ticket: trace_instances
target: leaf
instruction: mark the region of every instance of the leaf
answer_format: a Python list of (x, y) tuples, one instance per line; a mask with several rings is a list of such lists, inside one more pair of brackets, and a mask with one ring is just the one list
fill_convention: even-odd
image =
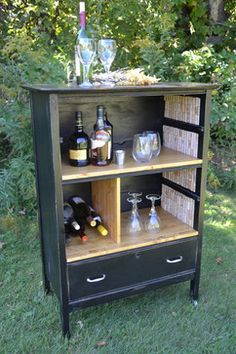
[(96, 343), (96, 346), (99, 347), (103, 347), (107, 346), (108, 343), (105, 341), (100, 341)]
[(215, 261), (217, 265), (218, 264), (219, 265), (223, 263), (223, 259), (220, 257), (216, 257)]

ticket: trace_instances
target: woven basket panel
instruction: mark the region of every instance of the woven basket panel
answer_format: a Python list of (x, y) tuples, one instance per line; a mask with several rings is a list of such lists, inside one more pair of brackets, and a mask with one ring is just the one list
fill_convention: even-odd
[(199, 125), (200, 111), (200, 98), (195, 97), (173, 96), (166, 96), (165, 99), (165, 117), (194, 124)]
[(198, 153), (198, 134), (180, 129), (164, 125), (163, 128), (163, 146), (194, 157), (197, 157)]
[(184, 195), (165, 185), (162, 185), (162, 190), (161, 207), (168, 212), (183, 222), (193, 227), (194, 221), (194, 200)]
[(184, 169), (186, 170), (176, 171), (163, 172), (163, 177), (180, 185), (194, 192), (195, 192), (196, 188), (196, 169)]

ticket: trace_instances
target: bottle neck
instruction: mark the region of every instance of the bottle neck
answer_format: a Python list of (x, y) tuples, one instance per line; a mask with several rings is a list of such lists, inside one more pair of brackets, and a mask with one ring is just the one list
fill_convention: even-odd
[(97, 129), (103, 129), (105, 125), (104, 124), (104, 117), (102, 116), (98, 116), (97, 119), (96, 123)]
[(81, 125), (75, 125), (75, 131), (78, 132), (83, 132), (83, 126)]
[(86, 25), (86, 15), (85, 11), (81, 11), (79, 17), (80, 15), (80, 27), (81, 29), (85, 29)]

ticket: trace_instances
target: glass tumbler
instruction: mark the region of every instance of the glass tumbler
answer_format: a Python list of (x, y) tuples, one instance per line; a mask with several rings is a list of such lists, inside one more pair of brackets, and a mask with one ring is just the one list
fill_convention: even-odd
[(152, 140), (150, 136), (142, 134), (135, 134), (133, 140), (133, 144), (132, 155), (134, 159), (138, 162), (149, 162), (152, 157)]
[(145, 131), (143, 134), (146, 136), (150, 136), (150, 137), (152, 141), (152, 158), (153, 158), (157, 157), (160, 153), (161, 149), (161, 141), (159, 132), (153, 131)]

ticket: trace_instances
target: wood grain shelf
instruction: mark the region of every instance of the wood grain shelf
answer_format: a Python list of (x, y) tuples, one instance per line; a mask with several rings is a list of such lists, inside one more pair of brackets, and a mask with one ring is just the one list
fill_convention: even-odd
[[(66, 247), (66, 254), (67, 262), (71, 262), (119, 252), (138, 248), (180, 239), (190, 237), (197, 236), (198, 232), (169, 213), (158, 207), (158, 213), (161, 220), (161, 227), (158, 233), (155, 234), (151, 232), (144, 231), (136, 235), (127, 234), (126, 229), (127, 221), (129, 216), (129, 212), (125, 212), (121, 214), (121, 238), (119, 243), (115, 243), (112, 239), (112, 235), (105, 237), (101, 236), (97, 231), (92, 228), (88, 227), (86, 231), (89, 237), (89, 241), (85, 243), (78, 237), (73, 237)], [(144, 220), (148, 217), (149, 209), (140, 209), (141, 218)]]
[(67, 158), (62, 159), (62, 181), (83, 180), (108, 176), (113, 176), (132, 173), (133, 174), (144, 173), (149, 171), (157, 172), (162, 171), (166, 169), (173, 168), (177, 168), (193, 166), (197, 166), (202, 164), (202, 159), (196, 158), (192, 156), (181, 153), (168, 148), (163, 147), (160, 154), (157, 158), (153, 159), (149, 162), (145, 163), (139, 163), (134, 160), (132, 156), (131, 150), (126, 150), (126, 160), (124, 166), (119, 167), (114, 163), (109, 164), (111, 165), (100, 167), (91, 165), (84, 167), (77, 168), (77, 167), (70, 166)]

